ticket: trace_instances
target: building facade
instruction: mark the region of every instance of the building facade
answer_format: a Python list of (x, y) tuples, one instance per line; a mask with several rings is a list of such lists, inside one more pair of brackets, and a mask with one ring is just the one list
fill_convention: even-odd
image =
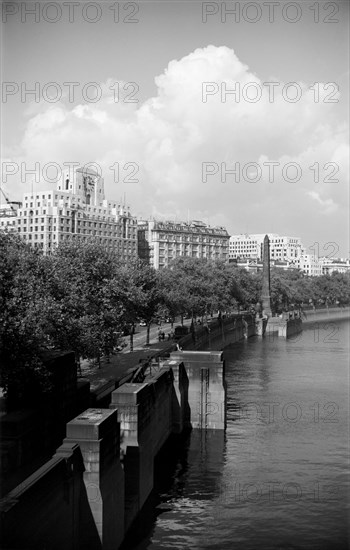
[(342, 258), (333, 258), (323, 257), (319, 259), (322, 267), (322, 274), (332, 274), (333, 272), (346, 273), (350, 273), (350, 260)]
[[(246, 234), (234, 235), (230, 237), (229, 248), (229, 258), (232, 259), (241, 258), (239, 259), (248, 258), (262, 260), (263, 258), (263, 242), (266, 234)], [(294, 262), (301, 256), (304, 251), (300, 238), (271, 234), (268, 234), (270, 245), (270, 257), (271, 261), (283, 261)]]
[(296, 260), (295, 264), (297, 268), (307, 275), (312, 276), (318, 276), (322, 275), (322, 265), (317, 256), (308, 254), (303, 254)]
[(89, 169), (77, 169), (72, 180), (67, 177), (63, 182), (58, 183), (56, 190), (47, 191), (24, 195), (22, 205), (12, 218), (3, 218), (4, 224), (3, 228), (12, 224), (24, 240), (35, 248), (42, 249), (44, 253), (49, 253), (60, 243), (74, 239), (78, 239), (84, 242), (92, 240), (101, 244), (104, 248), (117, 253), (121, 259), (137, 258), (137, 219), (131, 216), (129, 209), (115, 202), (106, 200), (104, 190), (104, 180), (97, 173)]
[(138, 221), (139, 257), (144, 260), (157, 269), (165, 268), (174, 259), (180, 257), (205, 258), (207, 259), (228, 261), (229, 245), (229, 236), (227, 230), (223, 227), (211, 227), (200, 221), (192, 221), (188, 223), (182, 222), (158, 221)]
[[(230, 259), (229, 262), (235, 265), (240, 268), (243, 268), (252, 273), (263, 272), (263, 261), (259, 259), (255, 258), (239, 258), (237, 259)], [(288, 260), (270, 260), (270, 266), (273, 267), (284, 270), (285, 271), (296, 268), (295, 264), (287, 261)]]
[(17, 232), (18, 222), (17, 224), (18, 215), (18, 211), (22, 204), (18, 202), (14, 203), (10, 202), (5, 206), (0, 208), (0, 230), (6, 230), (10, 232)]

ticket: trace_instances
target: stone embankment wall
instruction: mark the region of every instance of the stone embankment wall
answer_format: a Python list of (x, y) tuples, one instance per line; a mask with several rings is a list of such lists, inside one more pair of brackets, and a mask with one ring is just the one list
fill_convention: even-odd
[(303, 324), (306, 324), (321, 321), (334, 321), (344, 319), (349, 319), (350, 315), (350, 307), (338, 307), (336, 308), (327, 308), (311, 310), (306, 310), (303, 319)]
[(325, 308), (323, 309), (315, 309), (307, 310), (301, 314), (301, 318), (296, 317), (286, 318), (273, 317), (268, 320), (266, 331), (267, 335), (288, 338), (299, 333), (308, 325), (323, 322), (325, 323), (330, 322), (334, 323), (339, 320), (348, 319), (350, 315), (350, 308)]
[(229, 317), (213, 321), (208, 327), (200, 325), (195, 325), (194, 331), (180, 340), (181, 347), (185, 350), (201, 350), (205, 349), (212, 350), (221, 350), (228, 345), (249, 337), (255, 335), (255, 318), (251, 315), (238, 315), (240, 316)]
[(74, 352), (50, 352), (44, 357), (45, 365), (52, 374), (52, 381), (54, 388), (48, 399), (44, 395), (40, 401), (35, 395), (28, 396), (26, 407), (0, 416), (0, 432), (1, 436), (0, 449), (1, 477), (0, 494), (4, 495), (49, 459), (65, 437), (66, 423), (89, 406), (89, 382), (81, 378), (78, 382)]
[[(222, 352), (187, 350), (173, 353), (161, 366), (160, 370), (140, 383), (126, 383), (113, 391), (109, 409), (88, 409), (67, 423), (65, 438), (53, 457), (0, 501), (1, 519), (1, 546), (10, 549), (31, 548), (38, 550), (97, 550), (116, 550), (153, 489), (154, 458), (171, 434), (180, 434), (187, 428), (224, 431), (226, 393)], [(192, 333), (186, 339), (188, 347), (211, 346), (223, 346), (255, 333), (253, 319), (223, 319), (221, 323), (212, 326), (209, 332), (201, 326), (194, 339)]]
[(301, 318), (279, 319), (281, 318), (276, 317), (268, 319), (266, 330), (266, 335), (272, 336), (272, 337), (276, 336), (284, 338), (288, 338), (292, 336), (301, 332), (303, 328), (303, 323)]

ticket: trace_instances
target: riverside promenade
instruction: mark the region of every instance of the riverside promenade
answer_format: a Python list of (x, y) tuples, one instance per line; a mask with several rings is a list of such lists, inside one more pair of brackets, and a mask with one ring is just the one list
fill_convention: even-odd
[[(143, 364), (150, 362), (158, 362), (158, 357), (165, 357), (177, 348), (175, 340), (169, 340), (168, 336), (175, 328), (181, 324), (180, 320), (174, 322), (173, 328), (171, 324), (157, 325), (152, 325), (150, 332), (150, 345), (146, 347), (146, 331), (135, 332), (134, 336), (133, 351), (130, 353), (130, 337), (126, 336), (123, 338), (126, 345), (123, 350), (114, 354), (109, 357), (102, 357), (100, 361), (100, 368), (95, 361), (85, 360), (81, 361), (81, 371), (78, 377), (87, 379), (90, 383), (90, 391), (97, 394), (101, 397), (104, 393), (108, 391), (113, 383), (118, 387), (127, 378)], [(165, 339), (159, 342), (158, 333), (159, 327), (165, 334)], [(192, 319), (183, 319), (183, 326), (190, 326)], [(217, 318), (212, 317), (213, 321)]]
[[(110, 393), (111, 386), (118, 387), (125, 381), (142, 365), (158, 361), (158, 357), (164, 357), (176, 350), (176, 343), (172, 340), (158, 341), (158, 336), (150, 339), (150, 346), (140, 345), (134, 346), (134, 351), (130, 352), (129, 341), (129, 337), (125, 337), (125, 342), (129, 342), (123, 351), (115, 353), (109, 357), (102, 357), (100, 363), (100, 368), (95, 362), (84, 360), (81, 363), (81, 371), (80, 378), (87, 379), (90, 383), (90, 392), (95, 395), (97, 400), (101, 399), (108, 393)], [(168, 333), (171, 330), (169, 326)]]

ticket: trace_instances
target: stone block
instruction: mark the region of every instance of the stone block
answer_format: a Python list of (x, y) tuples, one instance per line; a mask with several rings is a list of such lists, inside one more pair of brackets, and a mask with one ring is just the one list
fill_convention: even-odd
[(67, 438), (78, 441), (81, 440), (98, 440), (103, 438), (113, 427), (117, 422), (117, 411), (108, 409), (94, 409), (90, 408), (85, 411), (67, 424)]

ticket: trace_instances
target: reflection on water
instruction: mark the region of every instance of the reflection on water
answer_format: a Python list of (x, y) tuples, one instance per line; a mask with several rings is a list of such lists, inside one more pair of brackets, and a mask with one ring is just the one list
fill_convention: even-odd
[(193, 431), (184, 443), (168, 448), (159, 458), (156, 490), (133, 532), (134, 537), (126, 542), (126, 548), (143, 549), (260, 549), (264, 550), (291, 549), (344, 550), (348, 548), (349, 481), (347, 471), (349, 453), (348, 434), (348, 378), (349, 322), (338, 322), (336, 336), (310, 326), (299, 337), (292, 340), (254, 338), (234, 345), (225, 351), (228, 392), (226, 433)]

